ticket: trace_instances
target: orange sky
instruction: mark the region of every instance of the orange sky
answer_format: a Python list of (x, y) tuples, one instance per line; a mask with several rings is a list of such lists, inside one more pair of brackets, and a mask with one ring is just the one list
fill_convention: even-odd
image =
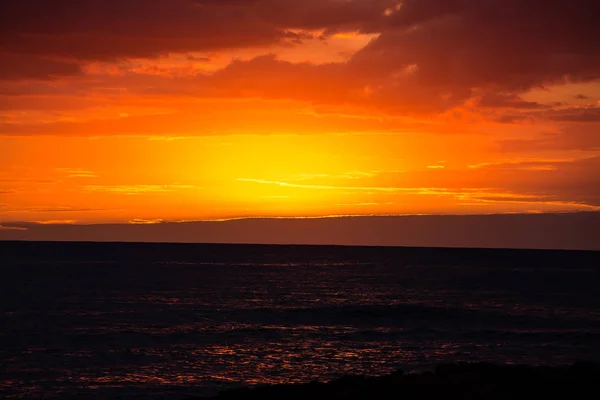
[[(0, 82), (0, 222), (66, 223), (142, 223), (222, 219), (259, 216), (296, 217), (344, 215), (527, 213), (600, 210), (600, 49), (591, 39), (599, 26), (588, 18), (595, 2), (550, 0), (552, 6), (535, 13), (540, 30), (531, 28), (531, 1), (522, 1), (507, 9), (498, 1), (462, 2), (369, 0), (251, 1), (136, 0), (129, 2), (60, 0), (61, 6), (30, 0), (2, 3), (0, 14), (9, 16), (2, 28)], [(497, 19), (485, 20), (492, 11)]]

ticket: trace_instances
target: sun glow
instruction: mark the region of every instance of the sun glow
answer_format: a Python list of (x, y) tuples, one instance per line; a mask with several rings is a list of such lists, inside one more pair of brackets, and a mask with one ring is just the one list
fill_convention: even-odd
[(251, 136), (236, 136), (234, 141), (230, 139), (221, 143), (217, 143), (195, 172), (209, 182), (218, 183), (214, 194), (222, 205), (238, 208), (242, 213), (246, 209), (251, 209), (262, 215), (283, 215), (300, 216), (315, 209), (325, 210), (332, 204), (339, 203), (344, 195), (341, 191), (308, 190), (305, 188), (286, 185), (267, 185), (258, 183), (262, 181), (293, 182), (306, 181), (339, 185), (348, 179), (350, 171), (357, 167), (356, 160), (348, 159), (343, 148), (331, 148), (329, 144), (317, 135), (275, 135)]

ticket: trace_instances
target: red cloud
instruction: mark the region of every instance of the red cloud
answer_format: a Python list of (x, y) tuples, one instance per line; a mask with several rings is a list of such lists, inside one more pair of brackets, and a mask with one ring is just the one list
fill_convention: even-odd
[(7, 80), (17, 80), (38, 79), (47, 80), (60, 77), (78, 75), (82, 73), (82, 69), (78, 63), (51, 59), (30, 55), (3, 54), (0, 66), (0, 79)]
[(600, 48), (594, 39), (600, 36), (600, 27), (595, 16), (600, 15), (600, 3), (592, 0), (405, 0), (400, 10), (390, 17), (390, 22), (384, 28), (380, 37), (355, 56), (351, 63), (356, 69), (363, 70), (379, 75), (389, 75), (409, 65), (417, 65), (419, 83), (425, 87), (434, 87), (440, 92), (459, 92), (462, 88), (489, 87), (497, 90), (518, 92), (535, 86), (563, 80), (567, 76), (574, 81), (585, 81), (600, 78)]
[(300, 2), (294, 0), (218, 1), (174, 0), (51, 0), (9, 0), (0, 3), (0, 15), (4, 15), (1, 31), (0, 51), (42, 55), (63, 56), (87, 60), (106, 60), (129, 57), (152, 57), (170, 52), (202, 51), (229, 48), (238, 48), (275, 43), (298, 36), (289, 29), (325, 29), (330, 31), (362, 29), (368, 25), (370, 20), (381, 19), (384, 8), (395, 2), (388, 0), (355, 0), (342, 2), (334, 0), (311, 0)]

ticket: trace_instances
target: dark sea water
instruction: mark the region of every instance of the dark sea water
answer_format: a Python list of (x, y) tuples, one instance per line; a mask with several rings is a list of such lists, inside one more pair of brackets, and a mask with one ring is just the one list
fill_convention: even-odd
[(380, 375), (398, 368), (421, 370), (449, 361), (480, 360), (493, 362), (561, 365), (583, 359), (600, 361), (600, 252), (290, 246), (61, 243), (0, 243), (0, 397), (43, 398), (95, 395), (99, 398), (181, 398), (196, 394), (206, 395), (231, 386), (265, 383), (325, 380), (347, 373)]

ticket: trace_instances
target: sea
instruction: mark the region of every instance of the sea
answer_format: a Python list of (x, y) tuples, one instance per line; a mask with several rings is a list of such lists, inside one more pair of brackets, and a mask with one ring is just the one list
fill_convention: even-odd
[(0, 242), (0, 398), (184, 399), (193, 396), (210, 396), (223, 389), (262, 384), (325, 381), (347, 374), (384, 375), (399, 368), (419, 372), (447, 362), (483, 361), (501, 364), (564, 365), (579, 360), (600, 361), (600, 252), (430, 248), (121, 243)]

